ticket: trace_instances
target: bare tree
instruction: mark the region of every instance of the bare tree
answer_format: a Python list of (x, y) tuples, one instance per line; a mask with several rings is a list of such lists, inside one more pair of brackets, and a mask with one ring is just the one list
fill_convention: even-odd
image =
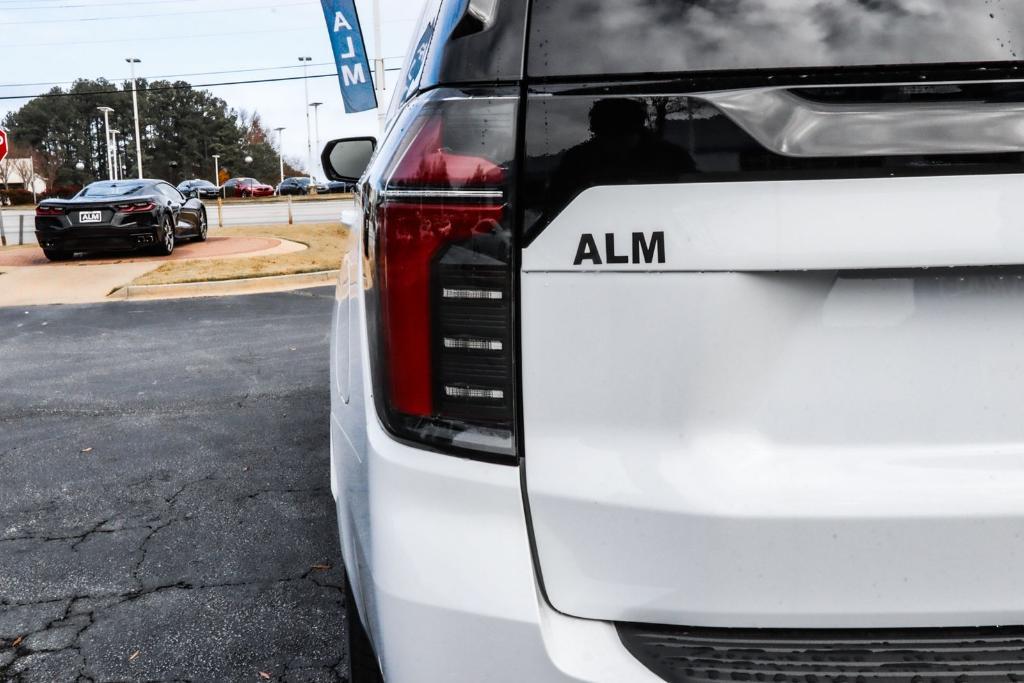
[(30, 152), (28, 157), (19, 158), (14, 160), (14, 166), (16, 171), (21, 177), (25, 189), (32, 192), (34, 200), (36, 195), (35, 186), (35, 165)]
[(5, 161), (0, 162), (0, 182), (2, 182), (5, 190), (9, 190), (9, 183), (15, 172), (13, 161), (10, 157), (4, 160)]

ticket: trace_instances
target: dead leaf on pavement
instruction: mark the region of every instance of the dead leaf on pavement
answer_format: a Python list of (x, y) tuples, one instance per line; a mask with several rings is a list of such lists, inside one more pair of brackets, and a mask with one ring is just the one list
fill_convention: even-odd
[(324, 572), (330, 570), (332, 566), (325, 564), (316, 564), (318, 565), (313, 565), (311, 569), (318, 572)]
[(141, 653), (141, 651), (139, 650), (135, 650), (129, 657), (129, 661), (133, 661), (139, 657)]
[(88, 447), (81, 450), (81, 453), (85, 454), (90, 453), (94, 450), (93, 449), (92, 447)]
[(16, 648), (23, 642), (24, 638), (23, 636), (19, 636), (19, 637), (15, 639), (12, 643), (12, 648)]
[(260, 678), (264, 679), (265, 680), (269, 680), (272, 678), (271, 674), (266, 672), (260, 671), (259, 674)]

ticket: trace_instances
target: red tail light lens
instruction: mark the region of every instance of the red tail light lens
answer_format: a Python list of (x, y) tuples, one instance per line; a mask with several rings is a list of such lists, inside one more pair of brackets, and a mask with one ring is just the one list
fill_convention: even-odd
[(387, 427), (399, 437), (454, 453), (500, 457), (515, 455), (514, 424), (515, 405), (511, 215), (507, 187), (514, 155), (515, 100), (484, 98), (453, 98), (437, 95), (412, 114), (387, 166), (381, 179), (373, 243), (375, 268), (371, 330), (378, 408)]
[(64, 209), (60, 207), (46, 206), (38, 206), (36, 210), (36, 216), (43, 217), (63, 216), (65, 213)]
[(133, 203), (119, 204), (114, 208), (123, 213), (139, 213), (153, 211), (157, 206), (151, 202), (135, 202)]

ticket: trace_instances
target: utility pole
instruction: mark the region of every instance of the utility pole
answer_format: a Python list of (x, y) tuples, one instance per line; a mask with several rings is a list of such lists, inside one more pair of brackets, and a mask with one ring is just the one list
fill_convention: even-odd
[(143, 164), (142, 149), (138, 103), (137, 88), (137, 84), (135, 72), (135, 65), (141, 63), (141, 60), (137, 58), (126, 58), (126, 60), (131, 66), (131, 73), (133, 100), (134, 118), (138, 175), (140, 180), (144, 177), (143, 170)]
[(212, 157), (215, 163), (215, 175), (214, 184), (219, 188), (221, 185), (219, 178), (219, 161), (220, 155), (214, 154)]
[(121, 172), (120, 165), (120, 161), (117, 143), (117, 136), (122, 132), (118, 130), (111, 130), (113, 149), (113, 180), (120, 180)]
[(305, 105), (307, 136), (307, 170), (309, 177), (311, 183), (314, 182), (312, 174), (312, 149), (311, 130), (309, 94), (308, 81), (308, 66), (313, 58), (307, 56), (298, 58), (303, 65), (305, 97)]
[(104, 116), (105, 139), (106, 149), (106, 156), (109, 180), (114, 181), (113, 161), (109, 121), (109, 115), (114, 111), (111, 107), (102, 106), (97, 109), (102, 112)]
[(280, 174), (280, 179), (283, 184), (285, 177), (283, 157), (283, 131), (287, 128), (283, 127), (279, 127), (274, 129), (278, 134), (279, 150)]

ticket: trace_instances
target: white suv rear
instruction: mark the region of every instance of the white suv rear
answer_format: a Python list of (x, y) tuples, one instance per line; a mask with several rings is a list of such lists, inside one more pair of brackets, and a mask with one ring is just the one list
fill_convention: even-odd
[(731, 0), (447, 0), (429, 6), (387, 132), (364, 174), (371, 141), (334, 141), (324, 153), (325, 168), (335, 180), (360, 180), (358, 234), (338, 288), (332, 367), (332, 478), (351, 589), (355, 681), (408, 682), (680, 682), (705, 681), (964, 683), (1024, 680), (1024, 596), (1018, 572), (1024, 551), (1024, 88), (1016, 51), (1024, 38), (1024, 5), (946, 0)]

